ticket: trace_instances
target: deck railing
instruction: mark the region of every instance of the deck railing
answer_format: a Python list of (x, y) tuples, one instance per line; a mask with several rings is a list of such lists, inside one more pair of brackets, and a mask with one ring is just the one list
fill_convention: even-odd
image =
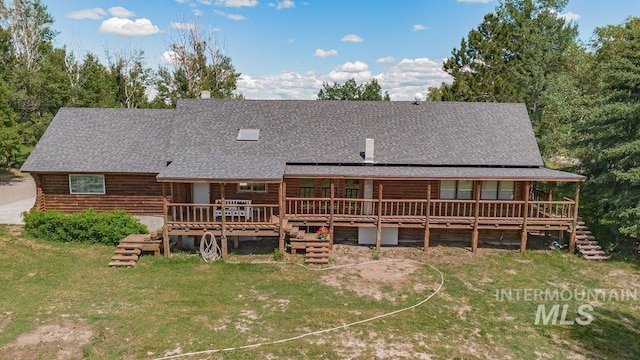
[[(223, 208), (222, 204), (204, 204), (182, 203), (169, 203), (167, 206), (167, 214), (169, 218), (168, 223), (181, 223), (185, 224), (194, 223), (218, 223), (222, 221)], [(248, 205), (226, 204), (224, 207), (225, 219), (226, 223), (269, 223), (273, 221), (275, 215), (279, 215), (279, 208), (277, 204), (252, 204)]]
[[(554, 201), (516, 201), (482, 200), (449, 200), (435, 199), (431, 200), (369, 199), (337, 198), (307, 198), (291, 197), (284, 200), (284, 216), (290, 218), (298, 218), (328, 220), (333, 210), (333, 216), (349, 218), (368, 218), (381, 216), (387, 220), (391, 218), (424, 218), (428, 215), (433, 218), (475, 218), (477, 209), (479, 219), (523, 219), (526, 211), (529, 219), (567, 220), (573, 217), (575, 204), (574, 200)], [(222, 221), (222, 204), (169, 203), (167, 207), (168, 222), (179, 223), (218, 223)], [(280, 214), (279, 204), (255, 204), (245, 205), (225, 204), (225, 223), (268, 223), (273, 221)]]

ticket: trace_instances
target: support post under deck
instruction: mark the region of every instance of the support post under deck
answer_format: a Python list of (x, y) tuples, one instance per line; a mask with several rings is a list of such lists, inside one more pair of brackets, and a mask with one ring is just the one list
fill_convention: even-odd
[(580, 192), (580, 184), (578, 181), (576, 184), (574, 202), (575, 200), (573, 218), (571, 229), (571, 232), (569, 245), (569, 249), (568, 249), (571, 253), (575, 251), (576, 243), (576, 235), (578, 219), (579, 198)]
[(521, 241), (520, 252), (524, 252), (526, 250), (528, 233), (527, 227), (528, 225), (529, 205), (531, 184), (528, 180), (525, 183), (525, 201), (524, 208), (523, 223), (521, 233)]
[(473, 231), (472, 238), (472, 242), (471, 246), (472, 252), (476, 252), (477, 250), (479, 238), (479, 217), (480, 203), (481, 185), (481, 181), (475, 181), (475, 205)]
[(424, 240), (424, 248), (425, 252), (429, 247), (430, 237), (430, 223), (429, 225), (430, 219), (431, 197), (431, 183), (428, 179), (427, 182), (427, 198), (425, 214), (425, 220), (424, 237), (423, 242)]
[(383, 185), (379, 183), (378, 205), (377, 223), (376, 242), (376, 250), (379, 251), (381, 247), (382, 227), (382, 199)]

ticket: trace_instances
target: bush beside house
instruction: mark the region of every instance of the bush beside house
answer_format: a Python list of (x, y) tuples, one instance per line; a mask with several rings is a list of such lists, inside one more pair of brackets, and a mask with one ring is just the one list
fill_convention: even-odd
[(107, 245), (117, 245), (121, 239), (130, 234), (148, 233), (148, 229), (130, 214), (120, 210), (99, 213), (92, 209), (68, 215), (58, 211), (32, 211), (23, 213), (26, 234), (38, 238), (62, 242), (78, 242), (99, 243)]

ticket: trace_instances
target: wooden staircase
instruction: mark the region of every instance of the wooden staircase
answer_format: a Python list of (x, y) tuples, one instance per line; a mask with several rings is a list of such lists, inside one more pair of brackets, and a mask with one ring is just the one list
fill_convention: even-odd
[(315, 233), (308, 233), (304, 230), (290, 224), (284, 219), (284, 231), (289, 237), (289, 246), (292, 255), (295, 255), (297, 250), (305, 250), (305, 263), (326, 264), (329, 262), (329, 257), (331, 249), (329, 240), (317, 239), (317, 238)]
[(158, 232), (154, 234), (135, 234), (129, 235), (120, 241), (111, 260), (108, 265), (111, 267), (135, 267), (138, 259), (142, 252), (153, 252), (155, 256), (160, 256), (160, 246), (161, 240), (158, 236)]
[(576, 250), (581, 256), (587, 260), (606, 260), (610, 258), (602, 249), (591, 232), (586, 225), (582, 218), (578, 218), (578, 221), (576, 229)]

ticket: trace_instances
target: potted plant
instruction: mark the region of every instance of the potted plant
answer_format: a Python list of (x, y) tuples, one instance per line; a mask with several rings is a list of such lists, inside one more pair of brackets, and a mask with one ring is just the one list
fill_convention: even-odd
[(328, 239), (330, 232), (329, 228), (322, 226), (316, 231), (316, 235), (317, 239), (326, 240)]

